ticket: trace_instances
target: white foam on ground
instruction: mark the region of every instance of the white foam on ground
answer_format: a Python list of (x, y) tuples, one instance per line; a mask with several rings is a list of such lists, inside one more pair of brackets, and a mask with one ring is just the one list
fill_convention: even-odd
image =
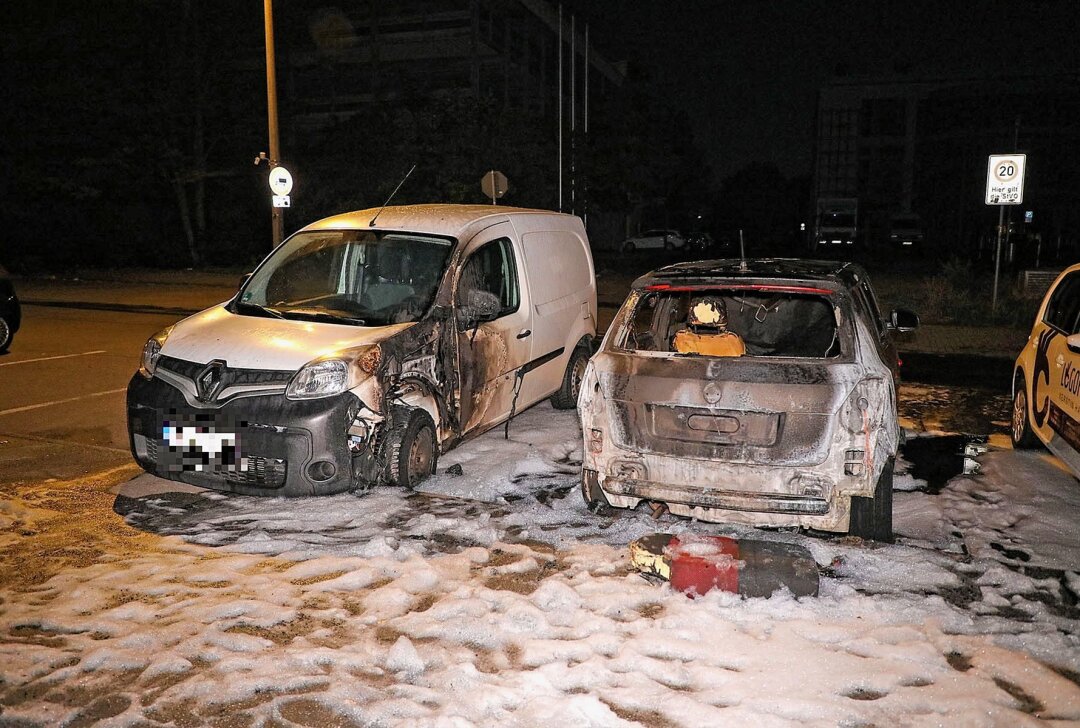
[[(606, 726), (649, 725), (1033, 725), (1042, 720), (1080, 721), (1080, 615), (1061, 591), (1080, 588), (1080, 485), (1037, 454), (992, 452), (982, 456), (982, 474), (956, 478), (937, 496), (914, 490), (896, 493), (897, 544), (880, 546), (627, 513), (614, 519), (588, 514), (577, 492), (578, 431), (574, 415), (540, 405), (511, 424), (509, 443), (499, 429), (445, 456), (439, 466), (462, 464), (463, 476), (438, 475), (417, 495), (382, 487), (369, 495), (303, 500), (265, 499), (161, 491), (127, 503), (129, 527), (163, 535), (160, 550), (65, 570), (31, 592), (0, 591), (0, 702), (3, 722), (57, 724), (103, 714), (115, 725), (229, 716), (256, 725)], [(715, 591), (693, 601), (628, 570), (627, 542), (653, 531), (773, 539), (806, 545), (824, 569), (820, 597), (752, 599)], [(0, 501), (0, 514), (31, 523), (38, 508), (11, 495)]]

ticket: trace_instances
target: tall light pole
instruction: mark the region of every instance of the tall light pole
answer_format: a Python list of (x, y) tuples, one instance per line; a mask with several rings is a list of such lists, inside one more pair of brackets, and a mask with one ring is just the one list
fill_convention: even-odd
[[(277, 167), (280, 162), (276, 84), (273, 21), (272, 0), (264, 0), (264, 16), (265, 36), (269, 139), (269, 170)], [(281, 243), (283, 236), (283, 213), (282, 208), (274, 206), (272, 210), (272, 226), (273, 244), (275, 248)]]

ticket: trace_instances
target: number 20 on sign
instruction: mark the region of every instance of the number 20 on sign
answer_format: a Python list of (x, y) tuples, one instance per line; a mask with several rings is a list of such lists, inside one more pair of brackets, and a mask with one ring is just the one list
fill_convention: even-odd
[(1017, 205), (1023, 203), (1023, 191), (1026, 161), (1026, 154), (989, 155), (985, 204), (990, 205)]

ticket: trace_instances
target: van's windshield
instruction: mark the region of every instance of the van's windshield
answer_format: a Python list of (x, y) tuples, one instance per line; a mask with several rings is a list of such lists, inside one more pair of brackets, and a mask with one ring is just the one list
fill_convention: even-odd
[(371, 230), (329, 230), (297, 233), (281, 246), (252, 276), (243, 288), (234, 309), (241, 314), (370, 326), (417, 321), (431, 305), (443, 273), (452, 244), (450, 239), (420, 234)]

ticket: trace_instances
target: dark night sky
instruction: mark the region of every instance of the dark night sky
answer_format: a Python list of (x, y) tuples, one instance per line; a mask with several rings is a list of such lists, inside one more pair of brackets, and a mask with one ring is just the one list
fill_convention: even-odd
[(589, 0), (580, 4), (580, 13), (589, 19), (591, 40), (612, 59), (624, 58), (652, 66), (657, 81), (670, 90), (670, 103), (686, 110), (719, 178), (752, 161), (773, 161), (787, 176), (811, 172), (813, 123), (818, 87), (828, 82), (841, 64), (855, 75), (888, 73), (895, 67), (908, 66), (910, 78), (950, 75), (1042, 74), (1062, 70), (1080, 72), (1080, 0), (1017, 0), (1013, 2), (966, 0), (765, 1), (653, 0)]

